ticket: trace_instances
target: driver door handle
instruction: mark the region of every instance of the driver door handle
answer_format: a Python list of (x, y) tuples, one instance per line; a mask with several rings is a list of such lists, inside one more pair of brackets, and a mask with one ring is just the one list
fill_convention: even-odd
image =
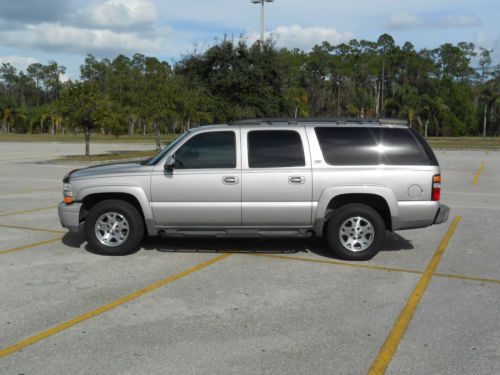
[(223, 184), (238, 184), (239, 182), (239, 178), (235, 176), (226, 176), (222, 178), (222, 179)]

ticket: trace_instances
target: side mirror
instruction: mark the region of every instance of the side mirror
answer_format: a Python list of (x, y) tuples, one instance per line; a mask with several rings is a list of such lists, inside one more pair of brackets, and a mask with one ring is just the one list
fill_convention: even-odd
[(175, 166), (175, 155), (169, 155), (166, 160), (164, 165), (164, 169), (167, 170), (173, 170)]

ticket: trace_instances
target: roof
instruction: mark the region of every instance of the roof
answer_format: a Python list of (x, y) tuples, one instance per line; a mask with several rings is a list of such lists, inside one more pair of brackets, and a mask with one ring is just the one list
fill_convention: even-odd
[(408, 126), (408, 122), (406, 120), (394, 119), (385, 119), (363, 118), (263, 118), (259, 119), (252, 119), (235, 121), (229, 124), (230, 126), (261, 125), (303, 125), (312, 124), (316, 125), (321, 124), (344, 125), (356, 124), (365, 125), (393, 125)]
[(197, 131), (201, 128), (205, 129), (210, 128), (215, 130), (235, 126), (291, 126), (295, 125), (306, 126), (329, 125), (338, 126), (359, 126), (363, 127), (380, 126), (385, 126), (408, 127), (408, 123), (406, 120), (394, 119), (355, 118), (262, 118), (258, 119), (254, 119), (238, 120), (228, 124), (204, 125), (190, 129), (193, 131)]

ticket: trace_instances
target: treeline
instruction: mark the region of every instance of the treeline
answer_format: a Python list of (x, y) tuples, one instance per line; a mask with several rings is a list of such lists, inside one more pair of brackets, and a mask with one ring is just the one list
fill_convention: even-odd
[(327, 42), (316, 46), (310, 52), (277, 48), (273, 40), (251, 45), (243, 38), (236, 40), (227, 38), (204, 51), (196, 51), (184, 57), (173, 66), (156, 58), (137, 54), (131, 57), (120, 55), (113, 59), (97, 59), (89, 54), (80, 68), (80, 80), (61, 82), (66, 68), (54, 62), (44, 65), (37, 63), (19, 72), (7, 62), (0, 67), (0, 116), (2, 132), (30, 133), (85, 132), (89, 137), (91, 130), (115, 134), (154, 134), (178, 132), (201, 123), (222, 123), (237, 119), (259, 117), (385, 117), (406, 118), (425, 135), (440, 136), (483, 135), (483, 130), (491, 136), (500, 134), (500, 65), (493, 66), (490, 49), (478, 48), (471, 43), (443, 44), (439, 48), (416, 50), (409, 41), (400, 47), (389, 34), (383, 34), (375, 41), (353, 40), (346, 44), (332, 45)]

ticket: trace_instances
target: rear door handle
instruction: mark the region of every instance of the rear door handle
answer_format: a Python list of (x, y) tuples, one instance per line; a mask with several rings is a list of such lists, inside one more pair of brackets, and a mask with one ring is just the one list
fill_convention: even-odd
[(305, 177), (301, 176), (290, 176), (289, 179), (288, 178), (290, 184), (304, 184), (305, 182)]
[(223, 185), (224, 184), (238, 184), (239, 182), (239, 178), (235, 176), (226, 176), (222, 178)]

